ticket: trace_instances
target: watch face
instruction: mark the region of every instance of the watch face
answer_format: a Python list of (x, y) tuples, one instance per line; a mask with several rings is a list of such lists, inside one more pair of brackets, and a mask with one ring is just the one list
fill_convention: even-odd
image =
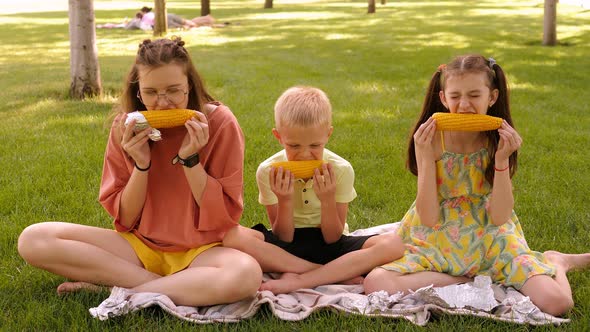
[(183, 160), (181, 158), (180, 160), (181, 164), (185, 166), (190, 168), (198, 164), (200, 160), (199, 159), (199, 155), (197, 154), (195, 154)]

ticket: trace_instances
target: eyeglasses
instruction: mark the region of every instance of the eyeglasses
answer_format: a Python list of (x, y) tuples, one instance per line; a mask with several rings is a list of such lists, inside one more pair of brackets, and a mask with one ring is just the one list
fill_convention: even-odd
[(150, 90), (138, 91), (137, 94), (138, 99), (146, 106), (154, 106), (157, 104), (160, 97), (164, 97), (170, 103), (175, 105), (179, 104), (183, 102), (188, 92), (180, 88), (168, 88), (165, 92), (160, 94), (155, 90)]

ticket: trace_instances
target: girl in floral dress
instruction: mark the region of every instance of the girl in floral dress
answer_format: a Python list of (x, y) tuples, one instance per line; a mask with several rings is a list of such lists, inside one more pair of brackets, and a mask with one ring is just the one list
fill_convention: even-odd
[[(404, 257), (374, 270), (365, 278), (365, 293), (384, 289), (390, 293), (417, 289), (428, 285), (441, 286), (468, 281), (476, 275), (487, 275), (495, 282), (518, 289), (543, 311), (555, 315), (565, 314), (573, 305), (572, 294), (566, 273), (569, 269), (590, 265), (590, 254), (565, 254), (554, 251), (542, 253), (533, 251), (528, 247), (519, 221), (513, 210), (514, 202), (511, 179), (517, 168), (517, 153), (522, 141), (512, 122), (506, 80), (503, 70), (492, 58), (488, 59), (478, 55), (459, 56), (447, 65), (441, 65), (432, 77), (421, 115), (408, 148), (408, 167), (417, 177), (418, 188), (416, 200), (404, 217), (398, 233), (408, 246)], [(437, 131), (436, 120), (430, 116), (436, 112), (484, 114), (502, 118), (503, 122), (498, 130), (481, 132), (453, 131)]]

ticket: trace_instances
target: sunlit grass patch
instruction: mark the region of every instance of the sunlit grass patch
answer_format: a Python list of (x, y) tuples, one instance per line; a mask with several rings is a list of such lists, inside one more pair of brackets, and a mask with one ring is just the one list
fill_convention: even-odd
[[(511, 90), (511, 103), (514, 122), (524, 141), (519, 156), (519, 170), (514, 179), (515, 207), (530, 246), (537, 250), (590, 251), (590, 173), (586, 171), (590, 144), (590, 117), (588, 113), (588, 69), (590, 65), (590, 11), (572, 3), (558, 3), (558, 46), (542, 47), (543, 1), (387, 1), (386, 6), (377, 1), (377, 14), (366, 15), (366, 0), (274, 0), (274, 8), (265, 10), (261, 0), (211, 0), (212, 15), (220, 22), (231, 22), (223, 28), (168, 31), (168, 36), (180, 35), (213, 96), (230, 106), (238, 119), (247, 139), (244, 170), (245, 208), (242, 223), (247, 226), (266, 221), (266, 211), (258, 202), (254, 174), (259, 163), (281, 148), (272, 135), (274, 102), (283, 91), (292, 85), (312, 85), (324, 89), (332, 101), (334, 130), (327, 147), (350, 161), (355, 169), (355, 188), (359, 196), (350, 205), (348, 221), (352, 229), (400, 220), (416, 196), (416, 178), (404, 168), (409, 133), (420, 111), (428, 81), (438, 66), (460, 53), (479, 53), (494, 57), (507, 74)], [(86, 309), (99, 304), (109, 293), (83, 294), (59, 299), (53, 291), (63, 279), (30, 267), (16, 254), (17, 237), (25, 226), (48, 219), (110, 227), (112, 222), (97, 201), (103, 155), (108, 133), (107, 119), (118, 98), (125, 77), (143, 38), (154, 39), (150, 31), (96, 30), (104, 96), (82, 101), (70, 100), (69, 33), (66, 0), (37, 1), (38, 7), (4, 15), (0, 9), (0, 166), (0, 318), (1, 330), (195, 330), (231, 330), (306, 331), (423, 330), (406, 321), (345, 315), (329, 312), (318, 313), (303, 322), (284, 322), (265, 310), (241, 324), (195, 326), (154, 308), (104, 322), (92, 319)], [(569, 274), (576, 304), (566, 329), (583, 330), (588, 327), (590, 307), (590, 276), (585, 271)], [(442, 315), (425, 327), (432, 330), (515, 330), (529, 327), (474, 318)], [(152, 6), (153, 2), (95, 0), (96, 23), (119, 22), (145, 5)], [(177, 0), (167, 1), (168, 11), (188, 18), (200, 15), (199, 1)], [(4, 9), (21, 2), (10, 2)], [(23, 5), (33, 0), (21, 0)]]

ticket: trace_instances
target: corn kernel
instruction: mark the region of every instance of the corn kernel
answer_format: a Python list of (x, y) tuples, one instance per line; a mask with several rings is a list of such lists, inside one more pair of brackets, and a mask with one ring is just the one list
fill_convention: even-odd
[(471, 114), (449, 113), (439, 112), (432, 115), (432, 116), (436, 121), (437, 130), (450, 131), (485, 131), (494, 130), (500, 128), (503, 120), (502, 118), (479, 114)]
[(156, 110), (140, 111), (145, 117), (147, 121), (152, 128), (171, 128), (176, 127), (183, 126), (185, 122), (193, 117), (197, 117), (196, 111), (187, 109), (172, 109), (168, 110)]
[(293, 161), (275, 162), (271, 164), (272, 167), (277, 168), (281, 167), (286, 170), (289, 170), (293, 174), (295, 178), (307, 179), (313, 177), (315, 169), (321, 167), (324, 162), (323, 160), (307, 160), (305, 161)]

